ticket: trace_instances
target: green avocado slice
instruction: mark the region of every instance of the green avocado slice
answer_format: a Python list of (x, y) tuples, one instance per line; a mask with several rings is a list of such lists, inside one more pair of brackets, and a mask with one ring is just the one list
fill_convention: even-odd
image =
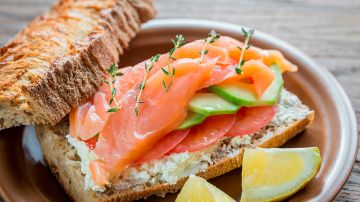
[(189, 111), (187, 116), (185, 120), (181, 123), (181, 125), (177, 127), (177, 130), (181, 130), (189, 128), (195, 125), (201, 124), (207, 117), (207, 116), (193, 112)]
[(251, 91), (243, 86), (242, 82), (237, 82), (229, 84), (222, 84), (209, 87), (210, 91), (215, 93), (228, 101), (241, 106), (245, 106), (250, 107), (254, 106), (275, 105), (279, 99), (280, 93), (284, 83), (281, 72), (280, 68), (276, 65), (272, 65), (271, 69), (275, 74), (275, 78), (269, 87), (264, 93), (260, 99)]
[(189, 104), (189, 110), (206, 116), (225, 114), (233, 114), (237, 112), (240, 107), (240, 106), (234, 104), (221, 97), (214, 93), (196, 93), (194, 97), (192, 99)]

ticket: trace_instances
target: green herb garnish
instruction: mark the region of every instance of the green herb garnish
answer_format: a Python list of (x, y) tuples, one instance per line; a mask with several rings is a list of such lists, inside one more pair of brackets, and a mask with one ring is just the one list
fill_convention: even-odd
[(116, 77), (118, 76), (122, 76), (123, 75), (120, 71), (119, 73), (119, 68), (114, 64), (112, 64), (106, 71), (108, 72), (109, 76), (108, 81), (104, 81), (110, 86), (111, 94), (111, 98), (109, 102), (109, 106), (110, 105), (114, 102), (115, 103), (115, 107), (108, 110), (107, 112), (115, 112), (121, 109), (121, 105), (118, 102), (115, 97), (116, 95), (116, 89), (114, 86), (114, 85), (116, 81)]
[(163, 86), (166, 92), (167, 92), (169, 88), (170, 88), (173, 83), (174, 78), (175, 74), (175, 70), (174, 68), (172, 69), (170, 64), (171, 60), (177, 60), (175, 59), (177, 58), (173, 57), (173, 53), (174, 53), (176, 49), (180, 48), (185, 42), (185, 37), (184, 39), (183, 35), (176, 35), (176, 41), (172, 39), (171, 41), (172, 41), (174, 47), (170, 49), (168, 57), (168, 66), (167, 64), (168, 70), (164, 69), (166, 68), (161, 68), (161, 69), (165, 75), (169, 76), (171, 79), (168, 85), (166, 85), (166, 83), (163, 79)]
[(140, 103), (145, 103), (141, 101), (140, 100), (141, 96), (144, 89), (145, 89), (145, 85), (148, 74), (151, 70), (156, 62), (159, 60), (160, 56), (160, 54), (158, 54), (156, 55), (151, 57), (150, 62), (148, 65), (145, 61), (145, 72), (144, 77), (142, 83), (139, 84), (139, 92), (137, 96), (136, 95), (136, 100), (135, 111), (137, 117), (139, 114), (138, 108)]
[(254, 35), (254, 29), (250, 29), (246, 30), (247, 29), (242, 28), (242, 32), (243, 36), (245, 39), (243, 46), (244, 47), (238, 47), (241, 51), (240, 60), (239, 58), (239, 62), (236, 66), (235, 64), (235, 70), (237, 74), (242, 74), (242, 67), (245, 63), (245, 60), (243, 60), (244, 55), (245, 51), (245, 50), (249, 49), (251, 45), (249, 45), (250, 38)]
[(202, 50), (198, 53), (201, 54), (200, 59), (200, 63), (202, 62), (205, 55), (208, 54), (208, 50), (206, 49), (207, 45), (213, 43), (218, 39), (220, 38), (220, 34), (216, 33), (216, 31), (215, 30), (211, 30), (208, 35), (208, 37), (203, 40), (205, 40), (205, 44), (203, 45)]

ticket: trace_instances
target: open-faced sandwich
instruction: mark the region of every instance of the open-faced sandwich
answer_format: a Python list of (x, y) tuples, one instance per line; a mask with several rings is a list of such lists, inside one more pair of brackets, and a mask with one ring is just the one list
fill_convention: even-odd
[(244, 30), (244, 42), (212, 32), (206, 38), (187, 43), (182, 35), (178, 35), (173, 41), (173, 48), (167, 53), (157, 54), (145, 61), (130, 67), (119, 68), (115, 65), (109, 65), (107, 77), (92, 98), (85, 101), (78, 107), (73, 109), (68, 117), (56, 126), (42, 125), (37, 127), (38, 138), (49, 166), (61, 183), (68, 194), (76, 201), (123, 201), (134, 200), (154, 195), (164, 196), (167, 192), (175, 192), (179, 190), (189, 175), (198, 175), (208, 179), (221, 175), (241, 166), (244, 148), (267, 147), (278, 147), (303, 130), (313, 119), (315, 113), (302, 103), (297, 96), (283, 88), (283, 72), (296, 72), (297, 67), (289, 62), (278, 50), (264, 50), (257, 47), (249, 46), (249, 40), (253, 33), (251, 30)]
[(211, 31), (206, 38), (187, 43), (182, 35), (177, 35), (173, 42), (173, 48), (163, 54), (157, 54), (145, 61), (130, 67), (118, 68), (119, 57), (140, 28), (140, 24), (154, 17), (155, 11), (151, 0), (61, 0), (46, 14), (34, 20), (0, 51), (0, 129), (21, 125), (37, 124), (37, 135), (49, 167), (71, 198), (77, 201), (129, 201), (179, 191), (189, 176), (197, 175), (209, 179), (223, 174), (241, 166), (245, 148), (266, 147), (278, 147), (303, 130), (313, 120), (314, 112), (300, 102), (298, 97), (283, 88), (283, 72), (296, 72), (297, 67), (289, 62), (279, 51), (262, 49), (248, 45), (253, 31), (243, 29), (244, 42)]

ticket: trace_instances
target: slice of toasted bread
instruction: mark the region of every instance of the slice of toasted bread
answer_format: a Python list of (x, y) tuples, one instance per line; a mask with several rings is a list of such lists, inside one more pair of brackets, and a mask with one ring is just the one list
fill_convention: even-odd
[(60, 0), (48, 13), (35, 19), (0, 50), (0, 129), (6, 128), (18, 125), (37, 124), (56, 124), (69, 113), (71, 109), (77, 106), (94, 94), (102, 83), (108, 66), (119, 61), (119, 57), (132, 39), (139, 30), (142, 23), (154, 17), (155, 11), (151, 0), (84, 0), (80, 1), (70, 0)]
[(68, 123), (65, 121), (56, 126), (37, 126), (37, 135), (46, 160), (51, 170), (63, 186), (66, 192), (76, 201), (129, 201), (156, 195), (164, 196), (167, 192), (176, 192), (181, 188), (189, 174), (196, 174), (207, 179), (215, 177), (240, 167), (242, 163), (243, 151), (244, 147), (279, 147), (291, 138), (305, 129), (312, 121), (314, 117), (314, 112), (304, 105), (301, 102), (296, 96), (285, 90), (283, 90), (278, 106), (277, 114), (269, 124), (254, 134), (241, 137), (227, 138), (222, 139), (220, 143), (215, 145), (210, 149), (192, 153), (173, 154), (160, 160), (155, 160), (137, 167), (130, 167), (125, 170), (122, 177), (110, 187), (107, 187), (104, 192), (94, 191), (90, 189), (86, 190), (85, 187), (86, 176), (81, 161), (84, 160), (84, 150), (71, 145), (65, 135), (68, 131)]

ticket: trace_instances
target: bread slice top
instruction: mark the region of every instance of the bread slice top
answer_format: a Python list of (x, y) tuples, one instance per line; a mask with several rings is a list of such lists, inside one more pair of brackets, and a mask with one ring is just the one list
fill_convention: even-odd
[(265, 127), (253, 134), (240, 137), (226, 138), (222, 139), (219, 143), (209, 148), (198, 152), (173, 154), (162, 159), (151, 161), (140, 166), (132, 166), (127, 168), (119, 179), (110, 186), (106, 187), (96, 187), (91, 180), (88, 164), (91, 159), (97, 158), (95, 154), (87, 149), (86, 145), (66, 135), (68, 131), (68, 123), (62, 123), (55, 127), (45, 126), (38, 126), (36, 131), (46, 159), (52, 171), (57, 177), (68, 194), (76, 201), (129, 201), (147, 197), (155, 194), (163, 196), (169, 192), (175, 192), (181, 188), (187, 177), (191, 174), (196, 174), (209, 179), (223, 174), (241, 166), (243, 149), (249, 147), (278, 147), (303, 130), (312, 122), (315, 113), (301, 102), (295, 95), (283, 89), (281, 94), (281, 98), (278, 105), (278, 110), (275, 116), (269, 124)]
[(155, 13), (151, 0), (60, 0), (49, 12), (35, 19), (0, 50), (0, 129), (23, 124), (56, 124), (74, 108), (93, 95), (102, 83), (108, 66), (119, 61), (119, 56), (128, 45), (131, 39), (139, 31), (141, 23), (153, 18)]

